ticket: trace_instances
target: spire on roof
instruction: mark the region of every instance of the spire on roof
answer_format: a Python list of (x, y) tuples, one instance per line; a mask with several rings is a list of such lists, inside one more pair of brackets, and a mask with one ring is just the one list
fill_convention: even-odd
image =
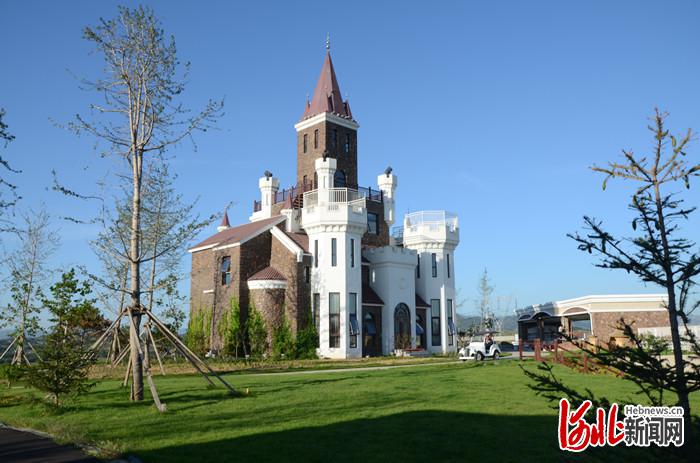
[(217, 232), (221, 232), (230, 228), (230, 225), (227, 213), (227, 209), (225, 209), (220, 225), (217, 228)]
[(333, 66), (329, 50), (330, 46), (330, 39), (328, 35), (326, 46), (327, 50), (326, 55), (318, 81), (310, 103), (307, 103), (302, 119), (326, 112), (331, 113), (347, 118), (352, 118), (347, 101), (343, 101), (342, 96)]

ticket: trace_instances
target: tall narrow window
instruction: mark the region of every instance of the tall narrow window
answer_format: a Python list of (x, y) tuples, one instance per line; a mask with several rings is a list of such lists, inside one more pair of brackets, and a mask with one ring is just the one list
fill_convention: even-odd
[(440, 307), (440, 299), (431, 299), (431, 337), (433, 346), (441, 346), (441, 330)]
[(359, 334), (359, 324), (357, 318), (357, 293), (349, 293), (348, 305), (349, 319), (350, 348), (357, 348), (357, 338)]
[(304, 132), (303, 137), (303, 153), (306, 153), (307, 151), (308, 138), (308, 134)]
[(336, 348), (340, 347), (340, 293), (329, 293), (329, 348)]
[(453, 316), (453, 302), (451, 299), (447, 299), (446, 302), (447, 330), (448, 328), (448, 342), (451, 347), (454, 343), (454, 337), (456, 333), (456, 327), (454, 323)]
[(350, 258), (351, 268), (355, 268), (355, 240), (351, 238), (350, 241)]
[(320, 293), (313, 293), (312, 311), (312, 315), (315, 328), (317, 333), (319, 333), (320, 323)]
[(421, 258), (420, 254), (417, 254), (417, 259), (416, 274), (416, 278), (420, 279), (421, 275)]
[(337, 129), (333, 129), (332, 133), (331, 146), (332, 148), (336, 148), (337, 146), (338, 137), (338, 133)]
[(347, 154), (349, 154), (350, 150), (350, 134), (346, 134), (345, 138), (344, 151)]
[(319, 132), (317, 128), (314, 132), (314, 149), (318, 149), (319, 137)]
[(450, 254), (446, 254), (446, 264), (447, 278), (450, 278), (451, 276), (450, 263)]
[(331, 264), (333, 267), (337, 266), (337, 239), (332, 237), (331, 242)]
[(304, 277), (305, 283), (310, 283), (310, 268), (309, 266), (305, 266), (304, 269)]
[(221, 261), (221, 270), (220, 268), (221, 276), (221, 285), (229, 285), (231, 281), (231, 260), (230, 256), (224, 256)]
[(314, 267), (318, 267), (318, 257), (319, 259), (318, 252), (318, 248), (319, 248), (318, 244), (318, 240), (314, 240)]
[(379, 229), (378, 216), (376, 213), (372, 213), (368, 212), (367, 214), (368, 226), (368, 233), (371, 234), (378, 235), (379, 233)]
[(437, 258), (436, 253), (432, 253), (431, 257), (432, 261), (432, 277), (435, 278), (437, 277)]

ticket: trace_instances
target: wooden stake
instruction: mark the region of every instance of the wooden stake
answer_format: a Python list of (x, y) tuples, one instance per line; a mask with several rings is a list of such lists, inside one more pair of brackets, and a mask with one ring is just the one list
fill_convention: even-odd
[(15, 336), (11, 343), (10, 344), (0, 356), (0, 361), (12, 347), (16, 342), (18, 340), (18, 336)]
[(165, 373), (164, 369), (159, 352), (152, 333), (149, 326), (148, 333), (148, 335), (150, 338), (157, 359), (160, 367), (161, 373), (165, 377)]

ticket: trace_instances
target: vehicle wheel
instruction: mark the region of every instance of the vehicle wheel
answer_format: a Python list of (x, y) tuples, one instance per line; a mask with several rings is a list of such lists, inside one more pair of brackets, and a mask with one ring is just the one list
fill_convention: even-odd
[(500, 356), (500, 355), (499, 351), (495, 351), (497, 352), (494, 352), (493, 356), (493, 360), (498, 360)]
[(480, 352), (476, 352), (475, 356), (475, 360), (477, 361), (481, 361), (484, 360), (484, 354)]

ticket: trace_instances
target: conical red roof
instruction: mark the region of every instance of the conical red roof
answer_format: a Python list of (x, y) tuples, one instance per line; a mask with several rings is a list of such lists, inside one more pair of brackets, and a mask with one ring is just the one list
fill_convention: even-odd
[(230, 226), (229, 219), (227, 214), (227, 210), (225, 210), (223, 215), (221, 223), (219, 227), (224, 227), (229, 228)]
[(317, 84), (311, 102), (306, 105), (302, 120), (319, 114), (327, 112), (351, 119), (352, 117), (348, 103), (342, 99), (340, 90), (331, 59), (330, 52), (327, 52)]

